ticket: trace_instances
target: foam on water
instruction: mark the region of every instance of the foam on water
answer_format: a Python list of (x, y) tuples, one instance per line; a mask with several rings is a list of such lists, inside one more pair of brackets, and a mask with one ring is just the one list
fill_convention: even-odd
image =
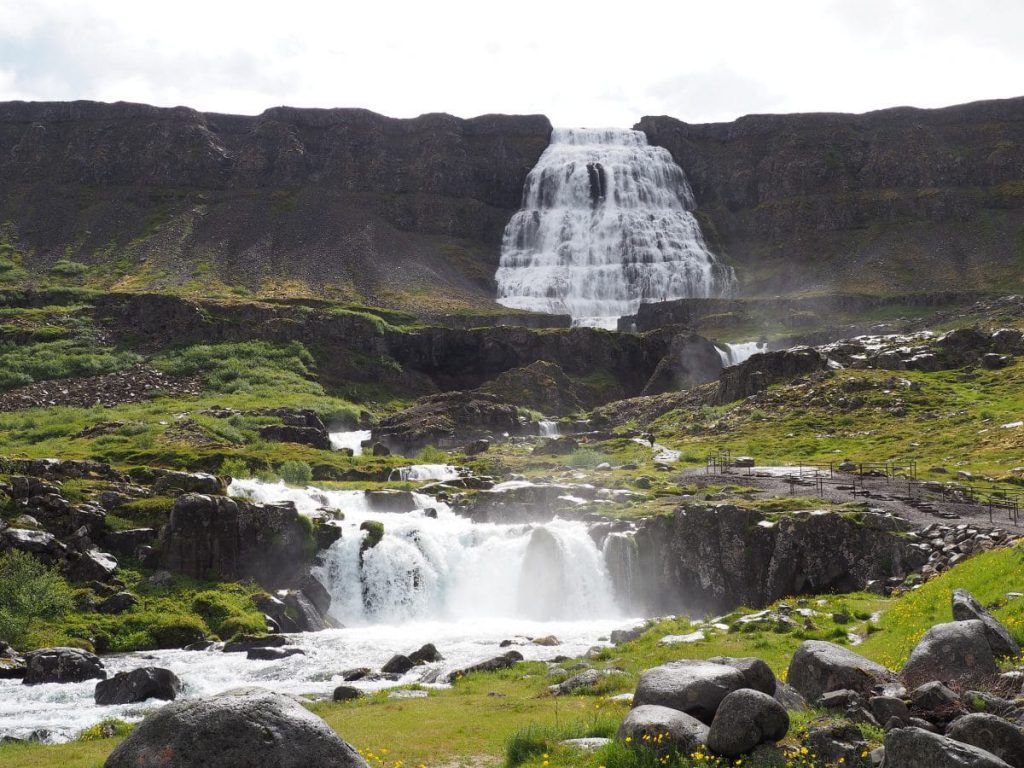
[(665, 148), (649, 146), (643, 132), (618, 129), (555, 129), (550, 144), (526, 179), (521, 210), (512, 217), (504, 232), (500, 265), (496, 275), (499, 303), (514, 308), (571, 315), (575, 324), (615, 329), (618, 316), (635, 313), (640, 303), (680, 298), (717, 296), (729, 290), (734, 280), (731, 270), (718, 262), (706, 244), (692, 211), (696, 204), (684, 173)]
[(768, 348), (765, 342), (754, 341), (732, 344), (720, 343), (716, 345), (724, 367), (737, 365), (745, 361), (755, 354), (767, 351)]
[(339, 450), (347, 448), (352, 450), (354, 456), (360, 456), (364, 453), (362, 443), (371, 439), (371, 430), (357, 430), (355, 431), (331, 432), (329, 435), (330, 442), (332, 449)]

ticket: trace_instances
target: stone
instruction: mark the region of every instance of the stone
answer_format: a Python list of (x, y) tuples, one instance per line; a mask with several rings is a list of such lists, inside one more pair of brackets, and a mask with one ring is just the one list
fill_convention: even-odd
[(226, 653), (246, 652), (254, 648), (267, 648), (282, 647), (288, 643), (288, 639), (283, 635), (273, 635), (257, 636), (243, 635), (225, 644), (222, 650)]
[(884, 744), (885, 748), (884, 768), (1007, 768), (1008, 764), (991, 753), (973, 746), (915, 727), (907, 727), (888, 731), (885, 736)]
[(249, 649), (246, 653), (246, 658), (250, 660), (255, 660), (272, 661), (279, 660), (296, 655), (306, 655), (304, 650), (297, 648), (287, 648), (260, 647)]
[(169, 701), (174, 700), (181, 690), (181, 681), (171, 670), (155, 667), (143, 667), (127, 672), (120, 672), (110, 678), (100, 681), (95, 687), (94, 698), (96, 705), (109, 705), (138, 703), (153, 698)]
[(803, 711), (809, 708), (806, 699), (788, 684), (777, 679), (773, 697), (788, 710), (793, 711)]
[(1003, 624), (996, 619), (987, 611), (983, 607), (971, 593), (964, 589), (955, 589), (952, 595), (952, 612), (954, 621), (980, 620), (983, 624), (990, 648), (995, 657), (1016, 656), (1020, 655), (1021, 650), (1019, 645)]
[(524, 660), (523, 655), (517, 651), (509, 651), (504, 654), (450, 673), (447, 678), (449, 683), (455, 682), (460, 678), (472, 673), (496, 671), (508, 668)]
[(93, 581), (106, 582), (115, 576), (118, 566), (116, 559), (112, 556), (96, 549), (92, 549), (85, 552), (70, 553), (63, 569), (68, 579), (76, 583), (85, 583)]
[(253, 687), (232, 690), (212, 697), (177, 701), (162, 707), (146, 717), (108, 757), (104, 768), (197, 768), (215, 765), (219, 768), (251, 768), (255, 763), (264, 768), (313, 768), (317, 766), (336, 768), (367, 768), (367, 764), (354, 748), (345, 742), (318, 717), (307, 710), (294, 698)]
[(841, 722), (828, 725), (810, 728), (806, 740), (810, 752), (826, 765), (842, 765), (855, 766), (859, 764), (860, 756), (866, 749), (867, 744), (858, 728), (850, 722)]
[(869, 707), (872, 714), (877, 722), (883, 724), (887, 724), (890, 719), (894, 717), (899, 719), (902, 723), (906, 723), (909, 719), (910, 715), (907, 705), (903, 700), (892, 696), (875, 696), (870, 698), (869, 702)]
[(408, 658), (415, 665), (440, 662), (444, 659), (434, 644), (428, 642), (415, 651), (409, 654)]
[(864, 694), (872, 693), (875, 687), (895, 682), (895, 676), (883, 666), (869, 660), (849, 649), (826, 641), (806, 640), (798, 647), (791, 660), (786, 681), (808, 700), (815, 701), (824, 693), (846, 688)]
[(486, 439), (479, 439), (469, 443), (463, 447), (463, 453), (467, 456), (475, 456), (487, 452), (490, 447), (490, 441)]
[(129, 610), (140, 602), (137, 596), (129, 592), (119, 592), (97, 604), (96, 610), (101, 613), (110, 614), (119, 614)]
[(551, 647), (560, 645), (561, 643), (558, 638), (552, 635), (544, 636), (535, 638), (531, 641), (534, 645)]
[(618, 645), (638, 639), (646, 630), (646, 627), (640, 626), (632, 629), (622, 630), (613, 630), (610, 634), (610, 642), (614, 645)]
[(729, 757), (737, 757), (751, 751), (761, 743), (769, 742), (774, 743), (785, 737), (789, 729), (789, 717), (786, 709), (767, 693), (747, 688), (731, 692), (721, 702), (710, 726), (707, 742), (709, 748), (717, 754)]
[(96, 655), (80, 649), (65, 647), (54, 647), (35, 651), (25, 654), (26, 670), (22, 684), (29, 685), (48, 683), (64, 683), (81, 682), (91, 679), (104, 679), (107, 675), (102, 662)]
[(335, 688), (333, 694), (333, 701), (349, 701), (359, 699), (365, 696), (364, 692), (353, 686), (342, 685)]
[[(656, 705), (637, 705), (629, 712), (619, 727), (616, 738), (620, 740), (630, 739), (631, 745), (638, 748), (647, 746), (666, 753), (677, 751), (683, 754), (689, 754), (708, 743), (708, 727), (697, 719), (680, 711), (667, 707)], [(651, 742), (663, 735), (661, 743)]]
[(935, 625), (929, 629), (915, 646), (901, 672), (903, 678), (908, 687), (915, 687), (934, 680), (967, 684), (982, 684), (999, 673), (998, 669), (990, 647), (985, 624), (979, 620), (965, 620)]
[(716, 656), (708, 659), (708, 661), (731, 667), (741, 672), (744, 678), (747, 687), (774, 696), (778, 682), (770, 667), (761, 659), (754, 657), (728, 657)]
[(327, 626), (323, 617), (311, 600), (307, 598), (305, 592), (295, 591), (288, 591), (285, 596), (283, 601), (286, 607), (288, 616), (292, 618), (298, 631), (307, 632), (315, 632), (324, 630)]
[(570, 455), (579, 449), (579, 444), (575, 438), (567, 436), (550, 439), (546, 439), (542, 444), (537, 446), (533, 449), (532, 453), (536, 455), (544, 455), (557, 456)]
[(594, 752), (612, 743), (611, 739), (600, 737), (586, 737), (584, 738), (567, 739), (559, 742), (561, 746), (585, 752)]
[(603, 675), (601, 671), (594, 669), (588, 669), (572, 676), (560, 683), (555, 685), (549, 686), (549, 691), (556, 696), (573, 694), (577, 692), (594, 686), (602, 679)]
[(166, 470), (162, 470), (153, 485), (153, 495), (180, 495), (184, 493), (191, 493), (211, 495), (225, 495), (227, 491), (227, 483), (225, 479), (206, 473), (199, 472), (190, 473)]
[(972, 713), (956, 719), (947, 729), (945, 735), (950, 738), (979, 748), (991, 753), (1015, 768), (1024, 768), (1024, 729), (996, 715), (985, 713)]
[(669, 707), (693, 716), (707, 724), (711, 723), (721, 701), (730, 693), (746, 686), (746, 681), (742, 673), (732, 667), (703, 661), (686, 660), (673, 662), (649, 669), (641, 674), (634, 696), (634, 705), (655, 705)]
[(51, 565), (57, 562), (65, 556), (68, 548), (53, 535), (44, 531), (14, 528), (0, 529), (0, 552), (11, 550), (18, 550), (35, 555), (46, 564)]
[(960, 700), (956, 693), (938, 681), (932, 681), (915, 688), (910, 694), (911, 701), (916, 711), (928, 713), (937, 713), (948, 712), (959, 708)]
[(407, 656), (400, 654), (394, 654), (381, 668), (381, 672), (388, 674), (394, 674), (403, 675), (415, 667), (416, 663)]

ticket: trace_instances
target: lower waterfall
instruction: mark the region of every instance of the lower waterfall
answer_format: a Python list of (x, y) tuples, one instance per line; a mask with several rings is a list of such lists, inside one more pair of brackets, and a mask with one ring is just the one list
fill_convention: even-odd
[[(331, 615), (346, 626), (425, 620), (451, 621), (482, 618), (517, 618), (542, 621), (608, 618), (620, 615), (604, 553), (598, 548), (583, 522), (557, 519), (537, 524), (476, 523), (453, 512), (448, 506), (422, 494), (408, 493), (405, 508), (397, 513), (394, 497), (388, 495), (386, 506), (376, 509), (374, 493), (298, 488), (252, 480), (234, 480), (230, 492), (264, 502), (292, 501), (306, 515), (326, 508), (344, 513), (342, 537), (324, 552), (316, 573), (332, 595)], [(384, 524), (384, 535), (376, 545), (365, 548), (367, 532), (359, 528), (368, 519)]]

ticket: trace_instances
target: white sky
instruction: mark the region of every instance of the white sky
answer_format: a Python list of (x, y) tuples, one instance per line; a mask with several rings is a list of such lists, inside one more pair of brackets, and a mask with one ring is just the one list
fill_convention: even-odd
[(547, 114), (556, 125), (631, 125), (645, 114), (668, 114), (690, 122), (729, 120), (749, 112), (858, 111), (901, 105), (928, 107), (1024, 95), (1024, 0), (787, 0), (539, 1), (375, 0), (320, 2), (305, 0), (0, 0), (0, 100), (123, 100), (251, 115), (278, 104), (308, 107), (362, 107), (400, 118), (441, 111), (467, 117), (490, 112)]

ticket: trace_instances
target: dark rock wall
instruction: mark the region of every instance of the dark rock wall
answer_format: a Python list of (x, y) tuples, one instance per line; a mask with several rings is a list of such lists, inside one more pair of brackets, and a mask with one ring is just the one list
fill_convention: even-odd
[(859, 115), (839, 114), (751, 115), (723, 124), (690, 125), (670, 117), (644, 117), (638, 125), (652, 143), (667, 148), (690, 178), (704, 230), (718, 252), (736, 267), (744, 293), (778, 292), (794, 288), (844, 289), (857, 291), (975, 287), (1009, 288), (1020, 284), (1024, 250), (1024, 98), (975, 103), (936, 110), (896, 108)]
[(546, 117), (489, 115), (466, 120), (436, 113), (402, 121), (359, 109), (272, 109), (253, 117), (201, 113), (187, 108), (166, 109), (134, 104), (8, 102), (0, 106), (0, 221), (13, 224), (13, 237), (35, 262), (49, 264), (70, 250), (80, 261), (110, 262), (126, 250), (131, 256), (119, 269), (145, 272), (149, 285), (179, 282), (207, 275), (255, 287), (268, 278), (294, 278), (337, 283), (337, 290), (386, 302), (389, 297), (435, 283), (480, 299), (490, 296), (504, 225), (519, 205), (524, 178), (548, 143), (551, 127)]

